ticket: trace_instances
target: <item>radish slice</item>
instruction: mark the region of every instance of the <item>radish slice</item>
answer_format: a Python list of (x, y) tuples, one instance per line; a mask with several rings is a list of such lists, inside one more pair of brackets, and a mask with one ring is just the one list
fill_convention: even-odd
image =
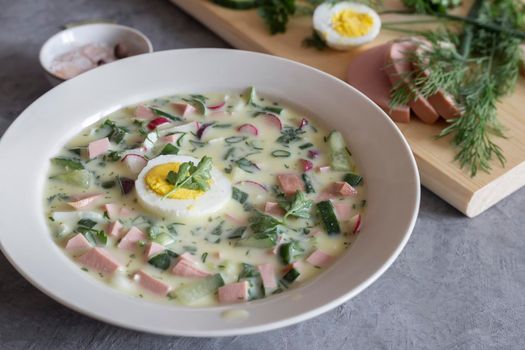
[(201, 124), (197, 122), (198, 129), (196, 133), (197, 137), (200, 139), (201, 139), (206, 129), (214, 123), (209, 123)]
[(225, 106), (225, 101), (222, 101), (222, 102), (215, 105), (209, 106), (207, 106), (208, 109), (213, 110), (218, 110)]
[(281, 121), (277, 115), (270, 113), (266, 113), (265, 115), (264, 113), (265, 120), (271, 125), (275, 127), (279, 130), (281, 130), (283, 126)]
[(303, 118), (302, 118), (299, 124), (299, 128), (301, 129), (307, 125), (309, 124), (307, 123), (309, 123), (307, 119)]
[(122, 160), (128, 168), (130, 172), (136, 175), (147, 165), (148, 160), (143, 156), (139, 154), (130, 154), (132, 153), (125, 155), (123, 159)]
[(356, 214), (356, 215), (352, 217), (349, 221), (351, 225), (352, 229), (352, 232), (355, 234), (359, 232), (360, 232), (362, 223), (361, 216), (361, 214)]
[(305, 173), (313, 168), (313, 163), (309, 160), (303, 159), (299, 159), (299, 163), (301, 168)]
[(243, 124), (237, 128), (237, 131), (244, 133), (248, 133), (253, 135), (256, 136), (258, 135), (258, 129), (252, 124)]
[(314, 159), (318, 157), (320, 155), (319, 151), (315, 150), (309, 150), (308, 152), (308, 156), (310, 159)]
[(255, 181), (249, 180), (243, 180), (245, 181), (240, 181), (234, 184), (237, 184), (235, 185), (249, 184), (257, 187), (267, 192), (269, 190), (264, 185)]
[(149, 130), (153, 130), (157, 128), (159, 126), (163, 124), (170, 123), (170, 120), (166, 118), (162, 117), (158, 117), (150, 121), (147, 126)]

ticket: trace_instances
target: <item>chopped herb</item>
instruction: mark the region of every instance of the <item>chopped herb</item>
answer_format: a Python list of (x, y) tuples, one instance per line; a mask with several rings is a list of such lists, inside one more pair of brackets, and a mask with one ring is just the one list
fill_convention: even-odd
[(264, 0), (260, 2), (259, 14), (263, 19), (267, 25), (269, 29), (271, 34), (284, 33), (286, 30), (287, 24), (290, 16), (294, 14), (296, 9), (295, 0)]
[(208, 252), (204, 252), (201, 256), (201, 260), (204, 264), (205, 263), (208, 256)]
[(209, 181), (211, 177), (212, 161), (211, 157), (204, 156), (196, 166), (191, 162), (185, 162), (180, 164), (178, 172), (171, 171), (170, 170), (165, 180), (175, 187), (164, 197), (167, 197), (179, 188), (206, 191), (209, 189)]
[(271, 151), (271, 155), (274, 157), (279, 158), (285, 158), (290, 156), (291, 154), (291, 152), (284, 150), (276, 150), (272, 152)]
[(248, 194), (245, 192), (241, 190), (236, 187), (232, 187), (232, 198), (242, 204), (245, 203), (248, 197)]
[(225, 142), (231, 144), (241, 142), (247, 139), (247, 137), (245, 136), (232, 136), (225, 139)]
[(47, 201), (49, 204), (56, 200), (63, 201), (65, 201), (69, 199), (70, 197), (64, 193), (57, 193), (47, 198)]
[(61, 167), (68, 171), (71, 170), (81, 170), (85, 168), (80, 160), (80, 159), (67, 158), (63, 157), (56, 157), (51, 159), (52, 163)]
[(291, 126), (285, 126), (281, 131), (281, 136), (276, 141), (284, 145), (287, 145), (293, 142), (296, 142), (302, 140), (302, 136), (301, 135), (305, 133), (305, 131), (299, 128), (289, 127)]
[(246, 229), (246, 227), (237, 227), (228, 237), (228, 239), (237, 239), (242, 237)]
[(109, 189), (115, 187), (116, 185), (116, 181), (114, 180), (109, 180), (101, 183), (101, 187), (105, 189)]
[(311, 36), (307, 37), (302, 41), (302, 45), (305, 47), (311, 47), (316, 49), (317, 50), (321, 51), (327, 48), (327, 44), (326, 43), (317, 32), (317, 31), (313, 30)]
[(159, 116), (165, 117), (173, 121), (183, 121), (183, 119), (179, 117), (169, 113), (153, 107), (149, 107), (149, 109)]
[(299, 148), (302, 149), (307, 149), (313, 146), (315, 146), (311, 143), (307, 143), (300, 145)]
[(201, 148), (205, 146), (206, 146), (207, 142), (199, 141), (195, 140), (191, 140), (189, 141), (194, 147), (199, 148)]
[(305, 189), (306, 193), (315, 193), (315, 189), (314, 188), (311, 180), (309, 176), (305, 173), (304, 172), (301, 176), (305, 186)]
[(117, 144), (120, 144), (123, 140), (126, 134), (127, 132), (128, 134), (128, 129), (124, 128), (125, 127), (118, 126), (111, 120), (110, 119), (106, 119), (101, 125), (98, 129), (103, 129), (108, 128), (110, 131), (108, 135), (106, 136), (110, 139), (109, 140)]
[(297, 258), (303, 254), (304, 250), (299, 246), (297, 242), (290, 242), (280, 245), (279, 250), (279, 257), (281, 258), (281, 262), (285, 265), (287, 265), (293, 263)]
[(211, 127), (216, 128), (228, 128), (232, 126), (232, 124), (215, 124)]
[(232, 157), (235, 150), (235, 147), (230, 147), (232, 148), (229, 148), (223, 157), (224, 160), (228, 160), (230, 157), (231, 155)]
[(169, 155), (178, 154), (179, 150), (179, 148), (178, 148), (172, 144), (166, 144), (162, 150), (161, 149), (160, 155)]
[(91, 228), (93, 228), (97, 223), (97, 222), (87, 218), (86, 218), (78, 221), (77, 225), (86, 227)]
[(103, 156), (103, 160), (107, 162), (107, 161), (111, 162), (115, 162), (121, 159), (121, 154), (117, 151), (111, 151), (109, 152)]
[(258, 170), (259, 170), (259, 168), (256, 164), (249, 160), (243, 157), (235, 161), (238, 167), (248, 173), (252, 173)]
[(171, 264), (171, 259), (170, 255), (166, 252), (162, 252), (162, 253), (157, 254), (150, 259), (149, 259), (148, 263), (162, 270), (167, 270)]
[(194, 255), (196, 253), (197, 249), (195, 246), (184, 246), (182, 247), (184, 251), (189, 252), (189, 253)]
[(361, 184), (363, 179), (363, 177), (353, 173), (348, 173), (343, 176), (343, 180), (352, 186), (355, 187)]
[(293, 268), (285, 274), (282, 279), (282, 281), (288, 288), (288, 285), (292, 283), (299, 277), (300, 273), (294, 268)]
[(310, 210), (312, 206), (313, 201), (307, 199), (303, 191), (297, 191), (295, 195), (290, 198), (286, 198), (279, 201), (279, 205), (286, 211), (284, 218), (285, 219), (289, 216), (304, 218), (310, 218)]
[(260, 274), (256, 266), (246, 263), (241, 263), (241, 267), (242, 267), (241, 271), (239, 274), (238, 281), (241, 281), (242, 279), (255, 277), (259, 277), (261, 275)]

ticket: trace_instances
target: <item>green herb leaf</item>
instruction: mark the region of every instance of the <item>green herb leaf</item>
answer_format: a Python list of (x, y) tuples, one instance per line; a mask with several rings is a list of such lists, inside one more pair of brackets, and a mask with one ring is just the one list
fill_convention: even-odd
[(207, 191), (209, 188), (209, 180), (211, 179), (212, 161), (211, 157), (204, 156), (196, 166), (191, 162), (185, 162), (180, 165), (177, 173), (173, 171), (171, 171), (167, 174), (166, 181), (175, 187), (164, 197), (167, 197), (179, 188), (183, 188), (195, 190)]
[(284, 33), (286, 30), (287, 24), (290, 16), (294, 14), (296, 9), (295, 4), (295, 0), (261, 0), (260, 3), (259, 14), (263, 19), (269, 28), (271, 34)]
[(310, 210), (312, 206), (313, 202), (312, 200), (308, 200), (305, 195), (303, 191), (297, 191), (293, 197), (284, 199), (279, 201), (279, 205), (286, 211), (284, 218), (285, 219), (290, 216), (298, 217), (303, 218), (310, 218)]
[(162, 150), (161, 149), (160, 155), (167, 155), (178, 154), (179, 150), (179, 148), (178, 148), (172, 144), (166, 144)]
[(79, 159), (60, 157), (56, 157), (51, 159), (52, 163), (61, 167), (68, 171), (71, 170), (80, 170), (84, 169), (84, 167), (82, 163)]
[(179, 117), (164, 111), (153, 107), (149, 107), (149, 109), (155, 113), (155, 114), (160, 116), (165, 117), (173, 121), (183, 121), (183, 119)]
[(166, 252), (162, 252), (162, 253), (157, 254), (150, 259), (149, 259), (148, 263), (162, 270), (166, 270), (169, 268), (171, 263), (171, 259), (170, 255)]
[(245, 192), (241, 190), (236, 187), (232, 187), (232, 198), (241, 204), (245, 203), (248, 197), (248, 194)]

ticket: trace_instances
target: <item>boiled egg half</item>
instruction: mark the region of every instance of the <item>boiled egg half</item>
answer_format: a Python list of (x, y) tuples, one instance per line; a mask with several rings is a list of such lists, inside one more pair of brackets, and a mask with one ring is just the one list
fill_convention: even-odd
[(186, 162), (190, 162), (197, 166), (200, 160), (193, 157), (180, 155), (161, 155), (149, 161), (139, 174), (135, 184), (139, 203), (146, 209), (155, 214), (162, 217), (196, 217), (211, 214), (218, 211), (231, 199), (232, 187), (230, 183), (222, 173), (213, 166), (211, 170), (211, 178), (208, 183), (210, 188), (205, 191), (182, 188), (175, 189), (166, 179), (170, 171), (177, 173), (181, 164)]
[(320, 5), (316, 8), (313, 18), (313, 25), (315, 30), (328, 46), (340, 50), (347, 50), (370, 42), (377, 37), (381, 28), (381, 21), (379, 15), (374, 10), (367, 6), (362, 4), (351, 2), (344, 2), (332, 3), (328, 2)]

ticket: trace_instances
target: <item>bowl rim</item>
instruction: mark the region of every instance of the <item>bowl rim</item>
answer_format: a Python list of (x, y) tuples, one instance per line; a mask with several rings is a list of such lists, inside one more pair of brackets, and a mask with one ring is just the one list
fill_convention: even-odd
[[(45, 41), (42, 45), (39, 51), (39, 63), (45, 73), (62, 82), (72, 79), (64, 79), (56, 75), (48, 69), (44, 63), (44, 52), (47, 47), (55, 40), (60, 36), (68, 32), (72, 32), (79, 29), (90, 27), (106, 27), (109, 29), (120, 29), (131, 32), (137, 35), (146, 43), (147, 47), (147, 51), (141, 54), (153, 53), (153, 46), (151, 41), (144, 33), (139, 30), (129, 26), (115, 23), (96, 22), (94, 23), (89, 23), (76, 25), (62, 30), (54, 34)], [(123, 58), (125, 59), (129, 57)]]
[[(413, 176), (410, 189), (414, 191), (410, 203), (410, 212), (406, 215), (411, 218), (402, 224), (406, 228), (404, 234), (390, 254), (374, 272), (352, 289), (329, 301), (320, 306), (311, 307), (305, 311), (293, 316), (275, 321), (241, 328), (232, 327), (227, 329), (208, 330), (174, 331), (166, 328), (156, 329), (149, 326), (134, 324), (126, 320), (117, 320), (108, 315), (102, 315), (74, 302), (55, 294), (55, 290), (34, 278), (18, 264), (16, 260), (6, 248), (4, 244), (7, 240), (0, 231), (0, 248), (8, 260), (22, 276), (41, 291), (62, 304), (76, 311), (102, 321), (115, 325), (136, 330), (159, 334), (201, 337), (242, 335), (261, 332), (283, 327), (312, 318), (333, 308), (354, 297), (370, 285), (390, 267), (407, 243), (416, 222), (420, 199), (420, 180), (415, 160), (407, 141), (397, 127), (383, 111), (362, 93), (339, 79), (312, 67), (286, 59), (269, 55), (239, 50), (223, 49), (181, 49), (159, 52), (147, 56), (138, 55), (114, 64), (101, 67), (74, 78), (41, 96), (21, 113), (21, 117), (17, 118), (3, 135), (11, 137), (11, 133), (31, 115), (30, 111), (58, 89), (65, 90), (72, 84), (99, 75), (103, 76), (107, 70), (116, 69), (121, 65), (135, 63), (131, 60), (141, 60), (156, 56), (162, 56), (194, 54), (241, 55), (260, 57), (269, 60), (280, 61), (282, 65), (294, 65), (303, 70), (308, 70), (318, 75), (323, 79), (328, 79), (344, 88), (351, 90), (367, 103), (367, 105), (385, 118), (388, 127), (396, 134), (410, 167), (410, 175)], [(0, 155), (3, 151), (7, 138), (3, 137), (0, 141)], [(222, 307), (213, 307), (211, 308), (201, 308), (201, 310), (219, 309)], [(87, 125), (93, 123), (91, 119)]]

